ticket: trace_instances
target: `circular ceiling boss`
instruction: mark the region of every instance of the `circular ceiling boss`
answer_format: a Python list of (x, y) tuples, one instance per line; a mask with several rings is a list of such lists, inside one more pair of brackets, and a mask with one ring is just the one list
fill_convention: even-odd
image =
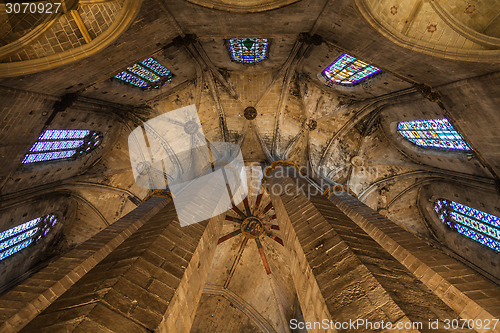
[(307, 123), (308, 128), (312, 131), (316, 129), (317, 127), (317, 121), (312, 119), (310, 119)]
[(264, 232), (264, 226), (262, 222), (258, 217), (250, 216), (245, 219), (241, 224), (240, 228), (243, 235), (248, 238), (255, 239), (260, 237)]
[(255, 119), (257, 115), (257, 111), (254, 107), (250, 106), (244, 110), (244, 116), (247, 120), (251, 120)]

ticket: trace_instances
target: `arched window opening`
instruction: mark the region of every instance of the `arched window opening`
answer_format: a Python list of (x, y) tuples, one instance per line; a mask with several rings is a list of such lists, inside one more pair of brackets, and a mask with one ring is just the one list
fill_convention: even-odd
[(146, 59), (129, 67), (125, 70), (115, 75), (114, 77), (128, 84), (145, 89), (156, 89), (170, 82), (174, 76), (167, 68), (151, 57)]
[(450, 200), (442, 199), (438, 199), (435, 203), (434, 209), (438, 215), (439, 219), (453, 230), (500, 253), (500, 218), (495, 216)]
[(419, 120), (400, 122), (398, 125), (398, 133), (412, 143), (425, 148), (433, 148), (457, 150), (468, 151), (472, 150), (461, 135), (455, 129), (451, 124), (448, 119), (429, 119), (427, 120)]
[(51, 214), (39, 217), (12, 228), (0, 233), (0, 261), (11, 255), (27, 247), (31, 244), (37, 241), (46, 235), (57, 222), (56, 215)]
[(374, 75), (382, 71), (378, 68), (344, 53), (339, 57), (322, 72), (322, 74), (330, 83), (348, 86), (353, 86)]
[(25, 156), (22, 162), (24, 164), (63, 159), (74, 159), (80, 156), (88, 153), (97, 147), (101, 141), (101, 135), (97, 132), (92, 132), (88, 130), (45, 130), (40, 136)]
[(243, 39), (228, 39), (229, 47), (231, 56), (234, 61), (247, 64), (256, 63), (261, 61), (265, 59), (267, 55), (268, 43), (268, 39), (250, 38), (245, 38)]

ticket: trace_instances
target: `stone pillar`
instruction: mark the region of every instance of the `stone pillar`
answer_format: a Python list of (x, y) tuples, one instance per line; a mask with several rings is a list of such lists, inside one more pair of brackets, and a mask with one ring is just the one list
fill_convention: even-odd
[[(500, 287), (486, 279), (460, 262), (448, 256), (440, 250), (430, 246), (425, 242), (367, 206), (355, 198), (345, 193), (329, 194), (329, 200), (333, 203), (387, 251), (402, 264), (451, 308), (463, 318), (469, 320), (492, 321), (500, 319)], [(480, 332), (500, 332), (500, 322), (494, 330), (476, 330)]]
[(0, 332), (16, 332), (22, 328), (59, 297), (82, 277), (122, 243), (127, 238), (160, 210), (168, 204), (169, 200), (164, 198), (152, 198), (135, 209), (108, 227), (53, 262), (0, 297)]
[[(184, 227), (180, 226), (173, 203), (170, 203), (159, 211), (105, 258), (81, 278), (27, 325), (21, 331), (26, 332), (67, 332), (71, 331), (100, 332), (189, 332), (211, 263), (222, 224), (222, 216), (215, 217), (207, 221)], [(151, 198), (147, 203), (158, 198)]]
[[(341, 322), (355, 321), (361, 319), (373, 323), (390, 322), (394, 328), (399, 324), (405, 332), (429, 331), (429, 321), (440, 321), (439, 327), (443, 329), (444, 319), (459, 319), (458, 313), (445, 303), (403, 265), (330, 201), (323, 197), (319, 191), (312, 193), (306, 190), (310, 184), (291, 167), (279, 167), (266, 173), (272, 200), (277, 214), (279, 226), (283, 233), (285, 246), (288, 250), (291, 269), (299, 300), (306, 322), (320, 322), (325, 319)], [(368, 327), (364, 324), (360, 328), (345, 327), (340, 331), (377, 331), (376, 327)], [(321, 329), (313, 329), (312, 332), (325, 332)], [(306, 189), (303, 193), (299, 187)]]

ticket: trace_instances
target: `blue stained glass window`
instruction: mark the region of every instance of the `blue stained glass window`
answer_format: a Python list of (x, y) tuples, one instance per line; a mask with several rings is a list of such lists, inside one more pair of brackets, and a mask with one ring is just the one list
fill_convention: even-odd
[(495, 216), (461, 204), (450, 200), (440, 199), (435, 202), (434, 209), (441, 221), (447, 225), (452, 229), (465, 236), (493, 249), (500, 253), (500, 218)]
[(268, 46), (268, 39), (252, 38), (244, 38), (242, 39), (229, 39), (228, 43), (229, 43), (230, 52), (233, 60), (238, 62), (247, 64), (260, 62), (266, 58)]
[(13, 237), (8, 240), (1, 243), (0, 244), (0, 250), (3, 250), (12, 246), (13, 245), (33, 236), (38, 230), (38, 228), (33, 228), (28, 231), (21, 234), (17, 236)]
[(150, 57), (135, 64), (129, 67), (124, 71), (121, 72), (114, 76), (114, 77), (134, 86), (146, 89), (151, 88), (157, 88), (171, 81), (174, 75), (166, 68), (157, 61)]
[(155, 82), (161, 79), (160, 78), (160, 77), (152, 72), (137, 64), (135, 64), (131, 67), (126, 68), (132, 73), (137, 75), (144, 79), (146, 79), (150, 82)]
[(30, 244), (32, 243), (33, 239), (30, 238), (22, 243), (19, 244), (13, 247), (12, 247), (5, 251), (0, 253), (0, 260), (2, 260), (7, 257), (25, 248)]
[(451, 124), (448, 119), (429, 119), (427, 120), (419, 120), (400, 122), (398, 125), (398, 133), (411, 142), (419, 146), (424, 147), (458, 150), (468, 151), (472, 150), (469, 145), (465, 142), (464, 138), (459, 134)]
[(1, 260), (25, 248), (48, 233), (52, 227), (56, 224), (57, 220), (56, 215), (50, 214), (45, 216), (34, 219), (0, 233), (0, 240), (3, 240), (0, 244), (0, 260)]
[(46, 161), (61, 159), (72, 157), (76, 152), (75, 150), (69, 150), (65, 151), (57, 151), (45, 153), (33, 154), (27, 154), (23, 160), (22, 162), (23, 164), (30, 163)]
[(39, 140), (61, 139), (81, 139), (87, 136), (90, 132), (91, 131), (85, 130), (46, 130), (41, 136), (40, 134)]
[(125, 82), (138, 87), (147, 87), (148, 83), (145, 81), (127, 72), (124, 71), (114, 76), (116, 77), (115, 78), (119, 79)]
[(83, 145), (84, 141), (82, 140), (72, 140), (70, 141), (44, 141), (36, 142), (30, 150), (31, 152), (48, 151), (54, 150), (69, 149), (76, 148), (82, 145)]
[(159, 75), (166, 76), (171, 75), (171, 72), (162, 65), (157, 62), (157, 61), (150, 57), (140, 62), (143, 65), (147, 67), (155, 72)]
[(322, 72), (323, 76), (332, 83), (349, 86), (355, 85), (359, 83), (363, 80), (382, 71), (380, 69), (347, 54), (343, 54), (339, 57)]
[(41, 221), (41, 217), (34, 219), (17, 226), (13, 228), (7, 230), (1, 233), (0, 234), (0, 241), (10, 237), (18, 234), (35, 226)]
[(91, 132), (88, 130), (47, 130), (39, 136), (38, 140), (33, 145), (22, 161), (23, 164), (47, 161), (62, 159), (73, 158), (89, 152), (97, 146), (101, 140), (100, 135), (96, 132)]

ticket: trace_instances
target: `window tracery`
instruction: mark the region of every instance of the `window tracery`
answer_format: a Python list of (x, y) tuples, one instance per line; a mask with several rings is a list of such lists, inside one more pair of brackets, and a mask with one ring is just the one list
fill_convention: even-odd
[(155, 89), (160, 87), (171, 81), (174, 75), (165, 67), (153, 58), (150, 57), (129, 67), (125, 70), (115, 75), (114, 77), (128, 84), (145, 89)]
[(57, 222), (57, 217), (51, 213), (42, 217), (39, 217), (12, 228), (11, 228), (0, 233), (0, 261), (23, 249), (45, 236)]
[(261, 61), (265, 59), (267, 55), (268, 43), (268, 39), (254, 38), (245, 38), (241, 39), (235, 38), (237, 39), (228, 39), (229, 47), (231, 56), (234, 61), (247, 64), (256, 63)]
[(74, 158), (88, 153), (97, 147), (101, 141), (101, 135), (97, 132), (92, 132), (88, 130), (46, 130), (40, 135), (38, 139), (33, 145), (25, 156), (22, 162), (24, 164), (63, 159)]
[(340, 56), (322, 72), (323, 76), (331, 83), (348, 86), (353, 86), (374, 75), (381, 72), (380, 69), (345, 53)]
[(400, 122), (398, 125), (398, 133), (412, 143), (425, 148), (436, 148), (467, 151), (472, 150), (465, 140), (451, 124), (448, 119), (429, 119), (427, 120), (417, 120)]
[(441, 221), (453, 230), (465, 236), (500, 253), (500, 218), (498, 217), (450, 200), (443, 199), (439, 199), (435, 201), (434, 209)]

